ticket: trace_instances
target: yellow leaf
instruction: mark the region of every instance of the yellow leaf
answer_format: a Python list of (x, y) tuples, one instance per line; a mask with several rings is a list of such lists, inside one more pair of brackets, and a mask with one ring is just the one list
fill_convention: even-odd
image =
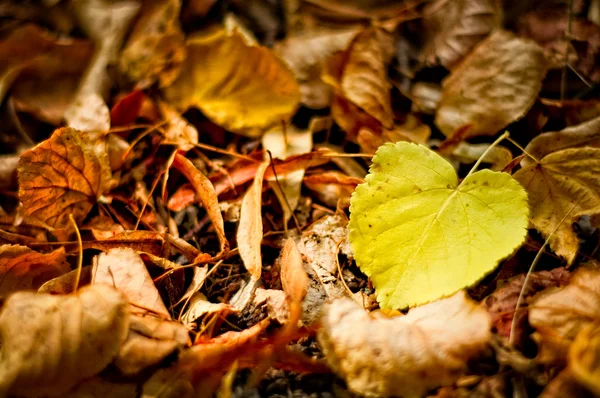
[(187, 42), (188, 56), (178, 77), (173, 84), (163, 90), (167, 100), (181, 110), (196, 106), (214, 122), (232, 131), (252, 136), (260, 135), (269, 128), (289, 118), (296, 111), (300, 98), (299, 87), (292, 72), (268, 48), (247, 45), (238, 31), (230, 34), (220, 30), (209, 35), (192, 37)]
[(411, 310), (408, 315), (389, 318), (373, 318), (353, 301), (349, 299), (339, 299), (330, 304), (321, 320), (322, 326), (317, 336), (325, 355), (325, 359), (338, 375), (345, 379), (350, 389), (362, 395), (379, 396), (422, 397), (429, 390), (435, 387), (451, 384), (467, 369), (467, 361), (484, 351), (491, 337), (491, 319), (485, 310), (468, 298), (463, 291), (452, 296)]
[(546, 72), (546, 62), (542, 49), (532, 41), (516, 37), (512, 33), (500, 30), (492, 34), (479, 45), (443, 82), (442, 97), (437, 110), (435, 123), (447, 137), (464, 126), (471, 126), (467, 134), (470, 137), (480, 135), (493, 135), (510, 123), (524, 116), (536, 99)]
[(381, 306), (385, 308), (402, 308), (431, 301), (451, 294), (478, 281), (495, 268), (500, 260), (509, 255), (521, 244), (527, 233), (528, 212), (525, 191), (509, 174), (483, 170), (470, 174), (459, 184), (454, 168), (440, 156), (423, 146), (400, 142), (379, 147), (365, 184), (359, 185), (351, 198), (349, 235), (357, 264), (373, 281)]
[(22, 154), (20, 159), (18, 172), (19, 184), (19, 197), (23, 205), (25, 215), (30, 216), (55, 228), (65, 228), (69, 222), (69, 214), (73, 214), (75, 221), (80, 224), (97, 200), (107, 189), (111, 178), (111, 174), (107, 156), (98, 156), (94, 150), (94, 143), (89, 139), (87, 134), (71, 128), (62, 128), (55, 131), (50, 138)]
[(529, 164), (518, 171), (514, 176), (528, 192), (531, 212), (531, 224), (546, 237), (554, 233), (550, 240), (550, 247), (559, 255), (565, 258), (569, 264), (573, 262), (579, 246), (579, 241), (571, 225), (583, 215), (600, 214), (600, 148), (585, 147), (566, 149), (552, 153), (544, 157), (537, 163)]

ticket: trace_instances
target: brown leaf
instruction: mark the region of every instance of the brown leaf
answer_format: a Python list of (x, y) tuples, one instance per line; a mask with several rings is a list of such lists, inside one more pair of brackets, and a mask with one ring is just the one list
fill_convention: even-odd
[(261, 243), (263, 236), (262, 213), (262, 191), (263, 179), (266, 168), (270, 165), (269, 161), (262, 162), (256, 172), (253, 183), (244, 196), (241, 207), (240, 220), (237, 232), (237, 241), (239, 253), (246, 268), (250, 273), (253, 279), (258, 280), (261, 276), (262, 265), (261, 248)]
[(55, 131), (50, 138), (22, 154), (18, 169), (19, 187), (19, 197), (24, 207), (24, 213), (54, 228), (65, 228), (69, 222), (69, 214), (73, 214), (75, 221), (80, 224), (96, 202), (108, 187), (111, 178), (111, 174), (107, 156), (98, 156), (94, 150), (94, 143), (90, 141), (87, 134), (71, 128), (62, 128)]
[(177, 78), (182, 64), (186, 58), (185, 37), (181, 29), (179, 21), (181, 2), (177, 0), (162, 0), (160, 1), (145, 1), (143, 5), (136, 23), (121, 53), (119, 64), (121, 72), (127, 75), (133, 82), (137, 82), (138, 87), (148, 87), (158, 79), (162, 87), (169, 85)]
[(194, 166), (192, 162), (180, 154), (176, 154), (173, 163), (173, 167), (177, 168), (192, 184), (209, 217), (212, 222), (220, 242), (221, 253), (229, 251), (229, 243), (225, 235), (223, 218), (218, 203), (218, 198), (213, 185), (207, 177)]
[(155, 255), (159, 255), (163, 254), (165, 244), (164, 235), (154, 231), (143, 231), (137, 230), (135, 231), (125, 231), (112, 236), (104, 240), (88, 241), (83, 241), (83, 248), (86, 249), (91, 248), (104, 251), (106, 252), (112, 249), (119, 248), (130, 248), (138, 252), (146, 252)]
[(359, 394), (378, 396), (422, 396), (429, 390), (435, 387), (451, 384), (466, 370), (468, 360), (481, 353), (486, 347), (491, 337), (489, 317), (485, 311), (468, 298), (463, 291), (452, 296), (411, 310), (408, 315), (391, 318), (373, 318), (353, 301), (349, 299), (338, 299), (328, 306), (322, 320), (322, 327), (318, 333), (318, 340), (322, 347), (327, 361), (337, 374), (345, 379), (350, 389)]
[(238, 312), (229, 305), (224, 303), (215, 303), (209, 302), (204, 294), (197, 292), (191, 297), (188, 308), (189, 307), (181, 317), (181, 321), (185, 324), (190, 325), (206, 315), (216, 314), (221, 317), (226, 317), (228, 314)]
[(59, 294), (68, 294), (73, 292), (76, 288), (75, 283), (79, 275), (78, 285), (77, 288), (91, 284), (91, 274), (92, 266), (85, 266), (80, 269), (75, 269), (62, 275), (49, 280), (39, 287), (38, 292), (42, 293)]
[(489, 36), (443, 81), (442, 96), (436, 115), (435, 122), (441, 131), (447, 136), (467, 124), (472, 126), (468, 133), (469, 137), (481, 135), (493, 135), (510, 123), (522, 117), (533, 104), (541, 87), (541, 82), (546, 72), (545, 58), (542, 50), (534, 42), (519, 38), (510, 32), (499, 30)]
[(12, 245), (2, 245), (0, 248), (0, 297), (5, 297), (8, 293), (19, 290), (37, 289), (46, 282), (56, 277), (58, 277), (70, 271), (70, 266), (65, 257), (63, 248), (47, 254), (39, 253), (24, 246)]
[(143, 309), (149, 309), (168, 318), (171, 318), (152, 279), (149, 274), (144, 263), (141, 258), (134, 250), (127, 248), (113, 249), (106, 253), (102, 253), (96, 258), (92, 272), (92, 283), (104, 283), (118, 288), (127, 298), (132, 304)]
[(2, 339), (0, 369), (0, 395), (5, 395), (31, 396), (62, 395), (82, 381), (99, 373), (115, 358), (126, 336), (129, 322), (127, 301), (116, 289), (105, 285), (94, 285), (82, 288), (76, 295), (56, 296), (47, 294), (27, 292), (18, 292), (7, 299), (0, 313), (0, 339)]
[(525, 166), (514, 174), (514, 178), (527, 190), (531, 215), (531, 224), (546, 237), (553, 235), (550, 239), (550, 247), (559, 255), (565, 258), (570, 265), (573, 261), (579, 247), (579, 240), (572, 228), (572, 223), (579, 219), (582, 215), (594, 215), (600, 213), (600, 181), (599, 177), (600, 169), (600, 148), (583, 147), (567, 149), (549, 154), (536, 163)]
[(307, 274), (304, 268), (302, 256), (296, 244), (292, 238), (288, 238), (285, 242), (280, 257), (281, 275), (281, 279), (283, 290), (292, 300), (298, 303), (302, 302), (305, 296), (309, 281)]
[(346, 176), (344, 173), (333, 171), (309, 175), (304, 177), (303, 183), (321, 202), (330, 207), (335, 208), (340, 200), (344, 201), (348, 200), (358, 184), (364, 183), (364, 180), (359, 178)]
[(422, 56), (425, 62), (431, 65), (440, 64), (446, 68), (451, 69), (468, 54), (481, 41), (495, 29), (501, 27), (501, 9), (494, 0), (460, 0), (456, 1), (438, 0), (427, 4), (423, 11), (423, 21), (426, 34), (429, 36)]
[[(545, 156), (553, 152), (568, 148), (577, 147), (600, 147), (600, 116), (597, 117), (577, 125), (569, 127), (557, 132), (549, 132), (543, 133), (537, 136), (529, 142), (525, 149), (529, 154), (537, 159), (541, 159)], [(529, 156), (522, 160), (522, 165), (529, 165), (535, 163)]]
[[(291, 71), (267, 48), (246, 44), (240, 33), (236, 31), (230, 34), (223, 30), (219, 30), (210, 34), (196, 35), (188, 39), (187, 44), (188, 55), (185, 61), (180, 74), (173, 84), (164, 90), (167, 100), (179, 110), (184, 110), (193, 106), (197, 107), (211, 120), (229, 130), (251, 136), (260, 135), (269, 128), (289, 118), (295, 111), (300, 99), (299, 87)], [(238, 68), (243, 64), (245, 68)]]
[(569, 350), (569, 369), (577, 381), (591, 391), (597, 396), (600, 395), (600, 322), (598, 321), (587, 326), (579, 332)]
[(587, 268), (580, 268), (573, 274), (568, 285), (562, 288), (548, 289), (535, 296), (529, 308), (529, 322), (537, 331), (532, 335), (538, 346), (539, 350), (537, 360), (542, 363), (562, 363), (566, 358), (569, 347), (580, 331), (590, 324), (600, 320), (600, 270)]

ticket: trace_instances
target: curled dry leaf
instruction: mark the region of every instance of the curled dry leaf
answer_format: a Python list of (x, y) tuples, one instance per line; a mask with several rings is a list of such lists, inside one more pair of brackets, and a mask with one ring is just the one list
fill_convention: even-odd
[(499, 30), (489, 36), (443, 81), (442, 94), (434, 122), (447, 137), (462, 127), (469, 125), (468, 137), (494, 134), (512, 122), (522, 117), (534, 103), (546, 72), (545, 58), (542, 50), (535, 42), (517, 37), (510, 32)]
[(262, 268), (261, 243), (263, 236), (262, 213), (262, 191), (263, 179), (266, 168), (270, 165), (269, 161), (265, 161), (259, 166), (252, 184), (244, 196), (241, 207), (240, 216), (240, 220), (237, 232), (237, 241), (239, 253), (244, 265), (251, 275), (254, 280), (260, 279)]
[(354, 29), (344, 31), (326, 32), (319, 34), (314, 34), (289, 38), (278, 44), (276, 48), (277, 52), (295, 74), (300, 86), (301, 98), (302, 103), (308, 107), (318, 109), (327, 107), (330, 103), (331, 87), (321, 79), (322, 67), (327, 57), (339, 51), (345, 50), (352, 39), (358, 32)]
[(101, 156), (96, 154), (93, 143), (86, 134), (71, 128), (62, 128), (55, 131), (51, 137), (21, 155), (18, 172), (19, 184), (19, 198), (23, 204), (25, 215), (32, 217), (54, 228), (65, 228), (69, 222), (69, 214), (73, 214), (75, 221), (80, 224), (96, 202), (108, 187), (111, 177), (110, 167), (107, 155)]
[(536, 163), (532, 163), (522, 168), (514, 174), (514, 178), (527, 190), (531, 212), (531, 224), (546, 237), (550, 238), (550, 247), (559, 255), (564, 257), (570, 265), (575, 258), (579, 245), (579, 240), (571, 225), (583, 215), (600, 214), (600, 148), (583, 147), (567, 149), (549, 154)]
[(593, 322), (600, 321), (600, 270), (588, 268), (580, 268), (573, 274), (568, 285), (562, 288), (548, 289), (538, 294), (530, 305), (529, 312), (529, 322), (537, 331), (532, 335), (539, 348), (537, 360), (542, 363), (560, 363), (565, 360), (569, 347), (580, 331)]
[[(164, 90), (167, 100), (181, 111), (195, 105), (214, 122), (229, 130), (252, 136), (260, 135), (267, 129), (289, 118), (295, 111), (300, 99), (299, 87), (292, 72), (268, 49), (263, 47), (247, 45), (238, 31), (229, 34), (223, 29), (208, 35), (191, 37), (187, 42), (188, 55), (184, 63), (180, 74), (173, 84)], [(242, 63), (245, 68), (239, 68)]]
[(15, 395), (27, 397), (61, 395), (81, 382), (99, 373), (116, 357), (122, 343), (126, 337), (129, 323), (128, 304), (123, 295), (110, 286), (100, 284), (82, 288), (77, 294), (61, 296), (28, 292), (18, 292), (7, 299), (0, 313), (0, 339), (2, 343), (0, 355), (0, 395)]
[(283, 290), (293, 301), (300, 303), (304, 298), (309, 282), (307, 274), (304, 268), (302, 256), (296, 244), (292, 238), (288, 238), (285, 243), (280, 256), (281, 275), (281, 279)]
[(213, 185), (207, 177), (194, 166), (192, 162), (180, 154), (176, 154), (172, 165), (183, 174), (192, 184), (210, 219), (217, 234), (220, 244), (221, 252), (227, 252), (229, 249), (229, 243), (225, 235), (223, 218), (219, 207), (217, 194)]
[(345, 379), (350, 389), (360, 394), (375, 396), (389, 396), (420, 397), (432, 388), (450, 384), (459, 378), (467, 367), (467, 361), (483, 351), (491, 338), (490, 319), (486, 311), (469, 299), (463, 291), (452, 296), (411, 310), (408, 315), (391, 318), (373, 318), (351, 299), (338, 299), (328, 306), (322, 320), (322, 326), (317, 336), (325, 354), (326, 360), (338, 375)]
[[(574, 126), (568, 127), (560, 131), (543, 133), (537, 136), (529, 142), (525, 149), (527, 153), (537, 159), (541, 159), (548, 154), (564, 149), (576, 147), (600, 147), (600, 115), (595, 118)], [(521, 163), (524, 166), (533, 164), (535, 161), (529, 157), (525, 157)]]
[(64, 249), (60, 249), (48, 254), (39, 253), (25, 246), (13, 245), (2, 245), (0, 248), (0, 297), (5, 297), (8, 293), (19, 290), (37, 289), (46, 282), (52, 279), (60, 276), (70, 271), (70, 266), (65, 257)]
[(119, 248), (100, 254), (96, 259), (92, 273), (92, 283), (102, 283), (114, 286), (122, 292), (132, 304), (143, 309), (149, 309), (167, 317), (170, 317), (168, 312), (152, 279), (142, 259), (133, 249), (127, 248)]
[(437, 0), (427, 4), (423, 11), (423, 21), (426, 30), (430, 35), (422, 56), (425, 62), (431, 65), (440, 64), (446, 68), (451, 69), (468, 54), (481, 41), (495, 29), (501, 26), (501, 10), (497, 2), (493, 0), (458, 0), (453, 1), (443, 0)]
[(138, 87), (146, 87), (158, 80), (161, 86), (166, 86), (173, 82), (178, 75), (182, 64), (186, 56), (185, 38), (180, 26), (179, 19), (181, 4), (180, 0), (162, 0), (160, 1), (145, 1), (142, 6), (140, 14), (134, 27), (121, 54), (119, 64), (121, 72), (126, 74), (132, 81), (137, 82)]

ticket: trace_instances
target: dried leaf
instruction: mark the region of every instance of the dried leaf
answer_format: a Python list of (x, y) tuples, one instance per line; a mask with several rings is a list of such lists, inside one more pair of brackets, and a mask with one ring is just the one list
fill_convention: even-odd
[(543, 51), (534, 42), (519, 38), (509, 32), (500, 30), (492, 34), (486, 39), (443, 81), (442, 96), (436, 115), (435, 122), (439, 129), (447, 136), (467, 125), (472, 125), (467, 136), (493, 135), (510, 123), (522, 117), (533, 104), (541, 87), (541, 83), (546, 71), (546, 66)]
[(492, 0), (460, 0), (456, 1), (438, 0), (427, 4), (423, 11), (423, 17), (424, 28), (429, 37), (422, 56), (425, 62), (431, 65), (440, 64), (446, 68), (451, 69), (491, 32), (501, 26), (501, 10), (496, 1)]
[(24, 246), (12, 245), (2, 245), (0, 248), (0, 297), (4, 297), (11, 292), (20, 290), (37, 289), (46, 282), (52, 279), (60, 276), (70, 271), (70, 266), (65, 257), (63, 248), (47, 254), (39, 253)]
[(600, 395), (600, 323), (597, 321), (589, 325), (579, 332), (569, 350), (569, 370), (574, 375), (576, 380), (596, 395)]
[(68, 294), (73, 292), (76, 288), (75, 283), (78, 279), (78, 284), (77, 288), (91, 284), (91, 274), (92, 266), (85, 266), (80, 269), (75, 269), (69, 272), (48, 281), (39, 287), (38, 292), (42, 293), (59, 294)]
[(92, 283), (102, 283), (114, 286), (124, 293), (129, 301), (137, 307), (153, 310), (155, 312), (170, 318), (169, 314), (152, 279), (149, 274), (144, 263), (139, 255), (134, 250), (127, 248), (113, 249), (105, 253), (100, 254), (96, 259), (92, 273)]
[(228, 314), (238, 312), (229, 305), (224, 303), (215, 303), (209, 302), (205, 295), (199, 292), (197, 292), (191, 297), (188, 308), (182, 316), (180, 321), (189, 326), (205, 315), (216, 314), (222, 317), (226, 317)]
[(229, 251), (229, 243), (225, 235), (224, 227), (224, 223), (218, 202), (218, 198), (213, 185), (207, 177), (194, 166), (192, 162), (180, 154), (176, 154), (173, 163), (173, 167), (177, 168), (192, 184), (209, 217), (212, 222), (220, 242), (221, 253)]
[[(455, 159), (461, 163), (468, 164), (472, 164), (474, 163), (483, 156), (490, 146), (489, 144), (472, 144), (465, 142), (460, 142), (453, 152), (451, 158)], [(482, 159), (483, 162), (491, 164), (491, 169), (494, 170), (499, 171), (503, 170), (506, 165), (510, 163), (513, 158), (510, 150), (502, 146), (498, 145), (491, 148)]]
[(175, 80), (186, 57), (185, 38), (180, 26), (179, 19), (181, 4), (180, 0), (163, 0), (159, 1), (144, 1), (140, 14), (124, 48), (121, 53), (119, 65), (121, 72), (125, 74), (140, 87), (148, 87), (158, 79), (162, 87), (169, 85)]
[(281, 324), (285, 324), (289, 317), (289, 309), (286, 292), (280, 290), (257, 288), (253, 300), (253, 305), (256, 307), (266, 306), (267, 312), (269, 318), (275, 320)]
[(452, 296), (411, 310), (408, 315), (391, 318), (373, 318), (353, 301), (349, 299), (338, 299), (328, 306), (322, 320), (322, 327), (318, 333), (318, 340), (322, 347), (327, 361), (337, 374), (345, 379), (350, 389), (356, 393), (374, 396), (423, 396), (431, 388), (451, 384), (467, 369), (467, 361), (483, 351), (491, 338), (490, 319), (486, 312), (467, 297), (463, 291)]
[(357, 186), (365, 181), (355, 177), (350, 177), (342, 173), (333, 171), (310, 175), (304, 177), (303, 183), (317, 198), (327, 206), (335, 208), (339, 201), (347, 202)]
[(587, 268), (580, 268), (573, 274), (568, 285), (562, 288), (548, 289), (535, 296), (529, 308), (529, 322), (537, 331), (532, 335), (538, 346), (539, 350), (537, 360), (542, 363), (560, 363), (565, 359), (570, 345), (581, 330), (590, 324), (600, 320), (600, 270)]
[(69, 214), (73, 214), (75, 221), (80, 224), (96, 202), (108, 187), (111, 178), (111, 174), (107, 156), (98, 156), (95, 151), (94, 144), (86, 134), (71, 128), (62, 128), (55, 131), (50, 138), (22, 154), (18, 169), (19, 185), (19, 197), (24, 207), (25, 216), (30, 216), (52, 227), (63, 228), (69, 224)]
[(112, 236), (104, 240), (88, 241), (84, 241), (83, 244), (84, 249), (91, 248), (104, 251), (106, 252), (112, 249), (119, 248), (130, 248), (138, 252), (145, 252), (155, 255), (159, 255), (163, 254), (165, 243), (163, 234), (153, 231), (143, 231), (137, 230), (135, 231), (125, 231)]
[(7, 299), (0, 313), (0, 339), (2, 343), (0, 357), (0, 395), (36, 396), (62, 395), (80, 382), (97, 374), (115, 358), (126, 336), (129, 322), (127, 302), (123, 295), (113, 288), (105, 285), (95, 285), (82, 288), (76, 295), (56, 296), (47, 294), (27, 292), (18, 292)]
[(246, 268), (250, 273), (253, 279), (258, 280), (261, 276), (262, 265), (261, 248), (261, 243), (263, 236), (262, 213), (262, 191), (263, 179), (266, 168), (269, 166), (269, 161), (262, 162), (256, 172), (253, 183), (244, 196), (241, 207), (240, 220), (237, 232), (237, 240), (239, 253)]
[(158, 105), (164, 119), (169, 121), (168, 125), (166, 126), (163, 144), (170, 144), (177, 145), (178, 148), (183, 151), (190, 151), (198, 142), (198, 132), (196, 128), (176, 112), (174, 108), (165, 102), (159, 101)]
[(564, 257), (570, 265), (575, 258), (579, 245), (579, 240), (572, 228), (572, 223), (579, 219), (582, 215), (592, 215), (600, 213), (600, 181), (599, 177), (600, 167), (600, 148), (578, 148), (566, 149), (549, 154), (536, 163), (525, 166), (514, 174), (514, 178), (528, 191), (529, 203), (531, 211), (531, 224), (546, 237), (550, 237), (550, 247), (559, 255)]
[[(185, 61), (180, 74), (173, 84), (164, 90), (167, 100), (181, 110), (196, 106), (213, 121), (229, 130), (251, 136), (259, 135), (282, 120), (287, 120), (295, 111), (300, 99), (299, 87), (293, 75), (282, 62), (267, 48), (247, 45), (238, 31), (228, 35), (223, 29), (208, 35), (191, 37), (187, 42), (188, 56)], [(242, 63), (245, 68), (238, 68)]]
[(280, 257), (281, 275), (281, 279), (283, 290), (292, 300), (298, 303), (302, 302), (305, 296), (309, 281), (307, 274), (304, 268), (302, 256), (296, 244), (292, 238), (288, 238), (285, 242)]

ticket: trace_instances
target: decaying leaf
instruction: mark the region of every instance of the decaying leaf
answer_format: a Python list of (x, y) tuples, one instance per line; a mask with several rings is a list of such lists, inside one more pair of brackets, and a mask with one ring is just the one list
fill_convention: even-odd
[(360, 394), (372, 396), (387, 396), (420, 397), (432, 388), (450, 384), (456, 380), (467, 367), (467, 361), (483, 351), (491, 338), (490, 319), (486, 312), (469, 299), (463, 291), (452, 296), (411, 310), (408, 315), (391, 318), (373, 318), (351, 299), (339, 299), (329, 305), (322, 319), (322, 327), (318, 333), (318, 339), (324, 351), (326, 360), (338, 375), (345, 379), (350, 389)]
[(448, 69), (452, 69), (465, 56), (482, 40), (495, 29), (501, 26), (501, 10), (497, 2), (493, 0), (461, 0), (455, 1), (439, 0), (428, 3), (423, 11), (424, 17), (423, 21), (429, 38), (422, 55), (426, 63), (433, 65), (440, 64)]
[(6, 296), (8, 293), (19, 290), (37, 289), (46, 282), (54, 278), (62, 275), (70, 271), (70, 266), (65, 257), (63, 248), (47, 254), (39, 253), (25, 246), (13, 245), (2, 245), (0, 248), (0, 297)]
[(237, 237), (238, 249), (244, 265), (254, 280), (260, 280), (262, 269), (261, 243), (263, 236), (262, 213), (262, 189), (264, 174), (266, 169), (271, 162), (265, 160), (258, 168), (253, 183), (244, 196), (241, 207), (240, 218), (237, 233)]
[(140, 256), (134, 250), (127, 248), (113, 249), (106, 253), (100, 254), (97, 258), (92, 271), (92, 282), (108, 284), (117, 288), (124, 293), (128, 300), (134, 305), (143, 309), (149, 309), (164, 316), (169, 317), (169, 313), (166, 308), (154, 283), (148, 272), (144, 263)]
[[(295, 111), (300, 99), (299, 87), (291, 71), (268, 48), (248, 45), (237, 31), (229, 34), (223, 29), (208, 35), (191, 37), (187, 42), (187, 56), (179, 76), (164, 92), (167, 99), (180, 110), (195, 106), (202, 110), (211, 120), (229, 130), (253, 136), (260, 135), (269, 128), (289, 118)], [(238, 67), (243, 64), (243, 68)]]
[(108, 187), (111, 176), (110, 168), (107, 156), (98, 156), (94, 149), (94, 143), (89, 139), (88, 135), (72, 128), (62, 128), (55, 131), (49, 140), (44, 141), (21, 155), (18, 172), (19, 184), (19, 197), (24, 207), (25, 216), (30, 216), (54, 228), (65, 228), (69, 222), (69, 214), (73, 214), (75, 220), (79, 225), (96, 202)]
[(579, 219), (582, 215), (592, 215), (600, 213), (600, 148), (583, 147), (567, 149), (552, 153), (539, 160), (539, 163), (533, 163), (526, 166), (515, 173), (514, 177), (528, 192), (531, 215), (531, 224), (546, 237), (550, 237), (550, 247), (559, 255), (564, 257), (570, 265), (575, 258), (579, 245), (579, 240), (572, 228), (572, 223)]
[(580, 268), (573, 274), (568, 285), (562, 288), (548, 289), (538, 294), (530, 305), (529, 312), (529, 323), (537, 330), (532, 336), (538, 344), (539, 350), (537, 360), (542, 363), (559, 363), (565, 360), (569, 347), (580, 331), (590, 324), (600, 320), (600, 270), (588, 268)]
[(543, 50), (532, 41), (519, 38), (507, 31), (499, 30), (489, 36), (443, 81), (442, 96), (436, 115), (435, 123), (447, 137), (464, 126), (471, 125), (467, 136), (493, 135), (510, 123), (522, 117), (533, 104), (541, 87), (541, 83), (546, 73), (546, 65)]
[(351, 200), (349, 234), (357, 265), (372, 279), (380, 305), (385, 308), (402, 308), (431, 301), (451, 294), (478, 281), (495, 268), (500, 260), (509, 255), (521, 244), (527, 233), (528, 212), (526, 192), (510, 175), (489, 170), (481, 170), (469, 175), (459, 185), (456, 173), (451, 165), (426, 147), (403, 142), (381, 146), (375, 157), (365, 184), (358, 186)]
[(180, 68), (186, 56), (185, 38), (180, 26), (179, 19), (181, 2), (177, 0), (162, 0), (160, 1), (145, 1), (135, 25), (120, 56), (119, 64), (120, 70), (139, 86), (144, 87), (151, 85), (157, 79), (163, 87), (172, 83), (177, 76)]
[(0, 354), (0, 395), (14, 395), (30, 397), (41, 396), (60, 396), (82, 381), (95, 375), (103, 369), (116, 357), (120, 347), (126, 336), (129, 323), (128, 304), (124, 296), (112, 287), (99, 284), (83, 288), (76, 294), (61, 296), (29, 292), (18, 292), (7, 299), (0, 313), (0, 339), (2, 343)]

